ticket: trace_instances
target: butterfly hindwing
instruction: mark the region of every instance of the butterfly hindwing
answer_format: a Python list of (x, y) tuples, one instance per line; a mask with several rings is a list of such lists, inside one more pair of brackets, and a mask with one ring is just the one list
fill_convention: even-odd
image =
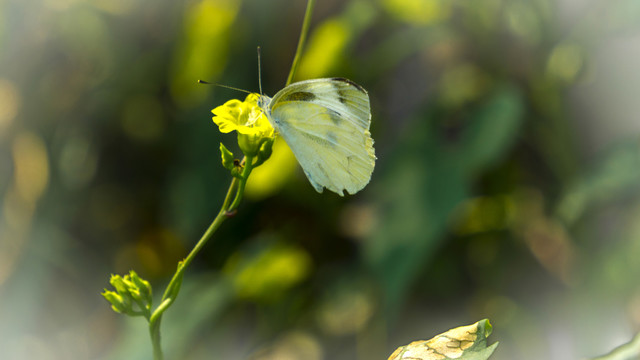
[(362, 87), (346, 79), (336, 78), (332, 79), (317, 79), (295, 83), (278, 92), (270, 102), (269, 117), (273, 124), (292, 150), (310, 182), (319, 193), (326, 188), (342, 196), (345, 189), (350, 195), (360, 190), (369, 182), (375, 163), (373, 143), (369, 130), (370, 124), (370, 108), (368, 95)]

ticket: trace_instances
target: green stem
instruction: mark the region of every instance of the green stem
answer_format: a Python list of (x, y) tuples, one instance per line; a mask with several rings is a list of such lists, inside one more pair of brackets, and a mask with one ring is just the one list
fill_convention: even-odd
[(158, 321), (153, 323), (149, 322), (149, 328), (153, 349), (153, 360), (163, 360), (164, 358), (161, 346), (160, 335), (160, 330), (159, 332), (160, 324), (160, 318)]
[(240, 180), (238, 186), (238, 190), (235, 198), (233, 202), (227, 209), (227, 213), (233, 212), (239, 205), (242, 199), (244, 191), (249, 175), (253, 169), (253, 163), (254, 157), (245, 158), (245, 162), (243, 172)]
[(315, 0), (308, 0), (307, 6), (304, 18), (299, 40), (296, 52), (289, 75), (286, 82), (285, 86), (288, 86), (292, 82), (296, 72), (298, 65), (306, 40), (311, 21), (312, 14)]
[(154, 311), (149, 320), (149, 329), (153, 348), (154, 360), (162, 360), (163, 356), (161, 345), (160, 326), (163, 313), (171, 306), (177, 297), (185, 270), (195, 257), (225, 220), (230, 217), (233, 211), (237, 209), (242, 198), (247, 180), (253, 168), (253, 158), (248, 158), (244, 167), (241, 178), (234, 178), (231, 183), (225, 199), (221, 208), (218, 214), (200, 239), (185, 259), (178, 264), (178, 268), (167, 287), (161, 300), (161, 304)]

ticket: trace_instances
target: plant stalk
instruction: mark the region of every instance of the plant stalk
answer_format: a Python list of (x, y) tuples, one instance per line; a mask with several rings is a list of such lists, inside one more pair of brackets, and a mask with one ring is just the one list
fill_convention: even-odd
[(154, 360), (163, 360), (163, 355), (161, 347), (160, 325), (163, 313), (171, 306), (177, 297), (185, 270), (199, 252), (212, 237), (215, 232), (228, 217), (232, 216), (239, 205), (242, 198), (247, 180), (253, 168), (253, 158), (243, 159), (246, 163), (240, 179), (234, 178), (231, 183), (223, 204), (217, 216), (185, 259), (179, 262), (177, 270), (166, 288), (160, 303), (149, 319), (149, 329), (153, 348)]
[(295, 75), (303, 50), (306, 40), (311, 21), (312, 14), (315, 3), (315, 0), (308, 0), (304, 18), (302, 27), (296, 52), (285, 86), (290, 85)]

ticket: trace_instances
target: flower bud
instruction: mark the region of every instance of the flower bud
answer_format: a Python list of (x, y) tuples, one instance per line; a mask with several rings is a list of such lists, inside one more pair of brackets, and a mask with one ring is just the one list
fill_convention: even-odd
[(220, 150), (221, 154), (222, 164), (226, 169), (231, 170), (234, 168), (234, 158), (233, 153), (226, 148), (223, 143), (220, 143)]
[(257, 156), (257, 160), (255, 164), (254, 163), (254, 167), (261, 165), (264, 161), (268, 160), (272, 153), (273, 148), (273, 144), (276, 138), (272, 137), (270, 138), (265, 138), (261, 143), (259, 151)]
[(260, 148), (260, 142), (261, 138), (259, 134), (246, 134), (238, 133), (238, 144), (240, 148), (244, 155), (251, 158), (256, 157)]
[(105, 289), (103, 293), (101, 295), (112, 305), (112, 309), (116, 312), (121, 313), (127, 313), (128, 309), (123, 300), (122, 296), (118, 295), (116, 292), (110, 291), (109, 291)]
[(137, 296), (136, 300), (141, 302), (146, 308), (150, 309), (152, 302), (152, 290), (151, 286), (149, 282), (141, 278), (131, 269), (130, 276), (131, 282), (134, 284), (137, 291)]
[[(140, 278), (133, 270), (129, 274), (122, 277), (118, 275), (112, 275), (110, 279), (110, 284), (114, 287), (116, 291), (111, 291), (105, 290), (102, 294), (105, 299), (110, 302), (114, 311), (131, 316), (149, 316), (152, 302), (152, 295), (150, 283)], [(135, 303), (136, 309), (133, 308)]]

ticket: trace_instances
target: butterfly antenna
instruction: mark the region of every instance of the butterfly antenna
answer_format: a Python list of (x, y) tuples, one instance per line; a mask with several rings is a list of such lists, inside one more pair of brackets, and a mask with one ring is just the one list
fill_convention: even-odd
[(258, 71), (259, 89), (261, 97), (263, 95), (261, 83), (261, 49), (259, 45), (257, 48), (258, 66)]
[(250, 94), (251, 92), (246, 90), (233, 87), (225, 85), (215, 83), (211, 83), (203, 80), (198, 80), (198, 83), (203, 84), (216, 86), (225, 88), (229, 89), (243, 92), (248, 93)]

